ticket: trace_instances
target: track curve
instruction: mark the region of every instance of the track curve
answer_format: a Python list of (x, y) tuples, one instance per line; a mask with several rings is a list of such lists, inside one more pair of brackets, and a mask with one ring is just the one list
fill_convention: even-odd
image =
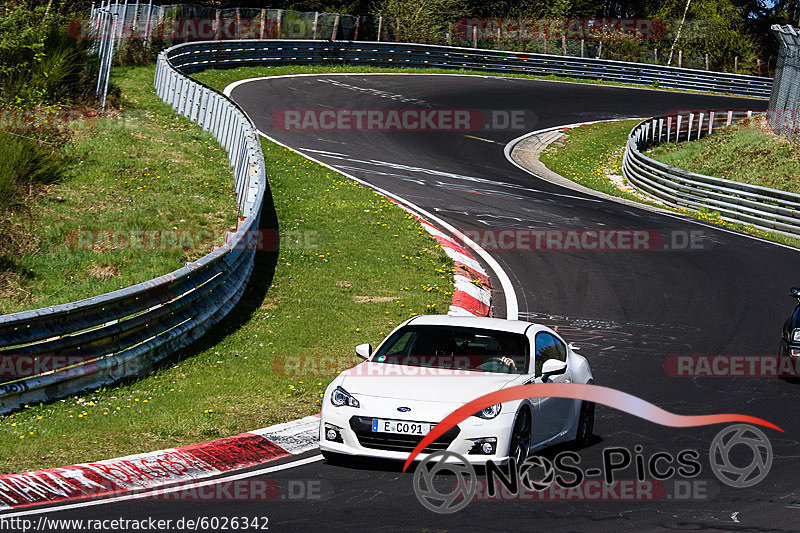
[[(458, 228), (646, 229), (664, 232), (701, 230), (709, 247), (700, 251), (616, 252), (499, 251), (490, 253), (509, 275), (518, 295), (520, 317), (556, 327), (568, 341), (574, 341), (591, 363), (597, 383), (622, 390), (679, 414), (740, 413), (761, 417), (782, 427), (787, 434), (769, 433), (776, 459), (767, 480), (747, 490), (718, 486), (706, 500), (637, 502), (474, 502), (455, 515), (437, 515), (424, 509), (413, 494), (411, 476), (383, 466), (354, 469), (315, 462), (269, 475), (271, 480), (321, 480), (324, 491), (321, 499), (267, 503), (244, 502), (120, 502), (95, 507), (92, 515), (111, 516), (143, 515), (166, 518), (191, 515), (268, 516), (273, 530), (411, 530), (434, 529), (530, 531), (539, 530), (601, 531), (675, 529), (796, 531), (797, 511), (790, 508), (800, 502), (796, 403), (797, 385), (774, 379), (690, 379), (669, 377), (662, 367), (666, 356), (693, 354), (775, 354), (782, 322), (791, 306), (785, 290), (797, 282), (798, 252), (678, 216), (668, 216), (588, 196), (536, 178), (507, 162), (502, 148), (521, 131), (485, 131), (470, 137), (455, 132), (299, 132), (274, 129), (270, 117), (278, 109), (381, 109), (425, 106), (454, 109), (527, 109), (536, 119), (530, 130), (583, 121), (654, 115), (677, 109), (765, 109), (766, 101), (694, 94), (496, 77), (435, 75), (350, 75), (277, 77), (240, 84), (230, 92), (263, 133), (380, 188), (402, 196)], [(597, 407), (596, 443), (580, 452), (583, 466), (597, 464), (603, 447), (643, 445), (645, 451), (677, 452), (690, 446), (705, 451), (721, 426), (691, 429), (664, 428), (610, 409)], [(58, 517), (80, 516), (80, 509), (53, 513)], [(714, 482), (714, 475), (706, 468), (700, 477)], [(502, 295), (498, 295), (497, 315), (503, 316)]]

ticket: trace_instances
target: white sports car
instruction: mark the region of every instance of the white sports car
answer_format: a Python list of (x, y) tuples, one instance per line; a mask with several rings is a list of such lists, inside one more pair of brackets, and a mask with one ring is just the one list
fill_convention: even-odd
[[(326, 389), (321, 412), (320, 450), (329, 461), (354, 456), (404, 460), (430, 429), (454, 410), (474, 399), (500, 389), (532, 383), (551, 382), (594, 383), (588, 361), (579, 355), (553, 330), (533, 323), (489, 318), (443, 316), (415, 316), (399, 326), (373, 351), (369, 344), (358, 345), (355, 352), (366, 361), (342, 373)], [(530, 451), (573, 439), (581, 446), (587, 445), (593, 431), (594, 403), (558, 398), (530, 398), (495, 405), (473, 415), (434, 441), (418, 458), (423, 460), (428, 453), (446, 449), (459, 453), (475, 464), (490, 460), (503, 464), (513, 455), (520, 463)]]

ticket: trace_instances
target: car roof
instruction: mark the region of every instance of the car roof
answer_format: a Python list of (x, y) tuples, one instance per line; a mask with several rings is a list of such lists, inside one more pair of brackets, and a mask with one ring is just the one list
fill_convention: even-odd
[(430, 325), (478, 328), (524, 334), (532, 325), (536, 331), (544, 327), (533, 323), (524, 321), (472, 316), (430, 315), (420, 315), (409, 321), (406, 325)]

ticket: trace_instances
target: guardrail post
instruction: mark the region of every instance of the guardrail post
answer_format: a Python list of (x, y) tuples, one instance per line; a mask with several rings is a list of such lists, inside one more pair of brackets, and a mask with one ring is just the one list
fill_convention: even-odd
[(191, 106), (189, 117), (193, 122), (197, 122), (201, 126), (203, 125), (199, 123), (199, 119), (200, 111), (202, 103), (202, 99), (204, 88), (200, 85), (196, 83), (193, 93), (192, 108)]
[(714, 111), (710, 111), (709, 114), (709, 121), (708, 132), (709, 136), (713, 131), (713, 129), (714, 115), (715, 115)]
[(194, 94), (194, 89), (197, 85), (190, 80), (187, 80), (185, 87), (183, 92), (185, 96), (181, 102), (181, 106), (178, 111), (181, 114), (188, 117), (190, 108)]
[(221, 124), (222, 130), (222, 135), (220, 140), (220, 144), (227, 150), (229, 149), (229, 140), (232, 127), (229, 119), (233, 109), (231, 105), (226, 102), (223, 115)]
[(687, 131), (687, 136), (686, 140), (688, 141), (691, 140), (691, 134), (692, 126), (694, 118), (694, 114), (690, 112), (689, 117)]
[(667, 123), (666, 142), (669, 143), (670, 141), (670, 135), (672, 124), (672, 117), (668, 115), (667, 119)]
[(678, 114), (677, 119), (676, 134), (676, 138), (675, 143), (680, 142), (680, 138), (681, 122), (682, 116)]
[(202, 104), (202, 120), (201, 124), (204, 130), (209, 131), (209, 122), (211, 121), (212, 113), (211, 115), (213, 100), (213, 94), (210, 90), (206, 89), (204, 91), (204, 96)]
[(191, 119), (192, 111), (194, 107), (196, 96), (196, 91), (199, 85), (195, 83), (190, 81), (188, 86), (187, 97), (184, 103), (183, 115)]
[(698, 121), (698, 125), (696, 139), (700, 139), (701, 136), (704, 113), (700, 112), (702, 113), (699, 113)]
[(170, 93), (167, 102), (174, 109), (176, 106), (177, 101), (179, 97), (179, 82), (180, 78), (178, 73), (171, 69), (169, 70), (170, 80), (169, 84), (170, 88)]
[(174, 96), (171, 103), (173, 109), (177, 110), (181, 96), (183, 85), (184, 84), (183, 77), (174, 72), (175, 81), (176, 85), (175, 84)]
[(220, 126), (223, 112), (223, 108), (225, 101), (215, 95), (214, 100), (214, 107), (212, 117), (211, 127), (210, 131), (219, 142), (220, 136)]
[(730, 126), (732, 122), (733, 115), (733, 111), (731, 110), (730, 109), (727, 113), (727, 117), (726, 126)]

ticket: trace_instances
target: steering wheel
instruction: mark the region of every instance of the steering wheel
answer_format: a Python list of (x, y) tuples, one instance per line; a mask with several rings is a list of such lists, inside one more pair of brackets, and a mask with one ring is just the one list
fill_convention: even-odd
[[(507, 373), (516, 370), (516, 366), (513, 360), (509, 357), (504, 357), (496, 356), (490, 358), (477, 367), (479, 370), (501, 372)], [(511, 362), (510, 366), (507, 362)]]

